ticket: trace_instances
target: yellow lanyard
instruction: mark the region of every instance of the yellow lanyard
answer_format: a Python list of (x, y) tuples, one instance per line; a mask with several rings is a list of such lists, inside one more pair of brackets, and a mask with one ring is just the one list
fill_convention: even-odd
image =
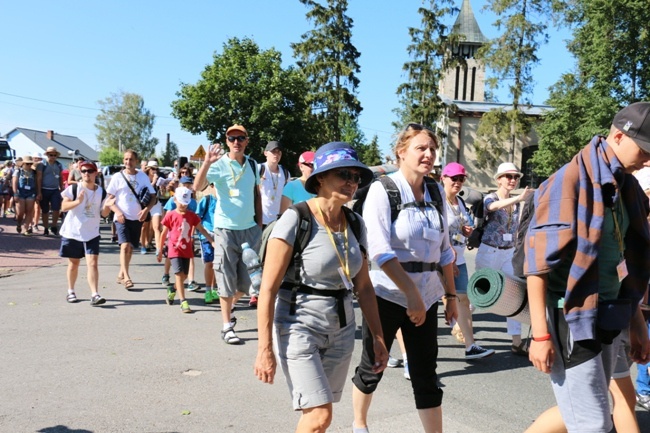
[(237, 160), (231, 160), (228, 165), (229, 168), (231, 172), (231, 174), (233, 178), (233, 188), (235, 188), (237, 184), (238, 181), (240, 180), (244, 173), (246, 168), (246, 157), (244, 160), (244, 164), (242, 165), (242, 169), (238, 176), (235, 176), (235, 174), (231, 164), (232, 164), (232, 162)]
[(338, 259), (342, 269), (349, 281), (352, 281), (350, 275), (349, 267), (348, 246), (347, 224), (347, 220), (343, 214), (343, 220), (344, 246), (343, 244), (344, 252), (344, 259), (340, 255), (333, 235), (329, 227), (329, 226), (325, 220), (323, 212), (317, 200), (316, 204), (320, 213), (320, 215), (323, 220), (329, 239), (333, 246)]
[[(624, 255), (624, 247), (623, 236), (618, 222), (617, 213), (615, 207), (611, 208), (615, 228), (615, 232), (614, 234), (618, 244), (619, 248), (620, 257), (622, 258)], [(622, 205), (620, 191), (619, 193), (618, 202), (619, 208), (622, 212)]]

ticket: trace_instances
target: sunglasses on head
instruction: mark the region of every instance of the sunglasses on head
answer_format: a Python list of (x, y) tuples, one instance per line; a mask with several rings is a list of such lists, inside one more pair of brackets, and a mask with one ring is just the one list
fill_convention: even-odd
[(358, 184), (361, 182), (361, 175), (357, 173), (350, 170), (344, 169), (340, 169), (342, 170), (334, 170), (334, 174), (341, 179), (345, 181), (349, 181), (353, 183)]
[(229, 142), (233, 143), (236, 141), (243, 142), (248, 138), (245, 136), (228, 136), (227, 139)]
[(87, 174), (91, 174), (96, 172), (96, 170), (90, 169), (84, 169), (80, 170), (82, 172), (80, 173)]
[(312, 168), (313, 168), (313, 163), (306, 162), (302, 162), (301, 164), (307, 167)]
[(466, 178), (466, 176), (464, 175), (458, 175), (454, 176), (449, 176), (449, 179), (453, 182), (461, 182), (461, 183), (465, 182)]
[(405, 131), (413, 130), (418, 131), (426, 130), (434, 132), (431, 129), (420, 124), (416, 123), (410, 123), (406, 126)]
[(520, 175), (516, 174), (504, 174), (503, 177), (505, 177), (509, 180), (518, 180), (520, 179)]

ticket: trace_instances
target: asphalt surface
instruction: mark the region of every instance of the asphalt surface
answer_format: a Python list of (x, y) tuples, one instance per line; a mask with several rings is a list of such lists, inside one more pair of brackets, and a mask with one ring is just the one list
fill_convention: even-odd
[[(76, 304), (66, 304), (66, 266), (56, 255), (59, 240), (37, 236), (26, 239), (0, 224), (0, 267), (5, 269), (0, 280), (0, 363), (5, 367), (0, 375), (0, 432), (293, 432), (299, 415), (292, 411), (290, 397), (281, 371), (274, 385), (261, 384), (251, 372), (257, 348), (256, 313), (242, 301), (235, 313), (238, 319), (237, 333), (245, 342), (239, 346), (227, 346), (220, 338), (221, 321), (218, 306), (203, 305), (203, 292), (188, 295), (194, 314), (184, 315), (177, 304), (170, 308), (164, 303), (165, 291), (160, 284), (162, 269), (152, 254), (133, 256), (132, 276), (136, 289), (130, 292), (115, 283), (119, 260), (117, 246), (109, 242), (108, 226), (103, 227), (102, 252), (100, 256), (100, 293), (109, 301), (102, 307), (90, 307), (84, 265), (80, 272), (76, 295), (82, 300)], [(540, 412), (554, 404), (549, 380), (531, 366), (528, 360), (511, 354), (504, 320), (493, 315), (478, 312), (474, 315), (477, 341), (498, 351), (493, 357), (469, 363), (463, 359), (463, 349), (439, 318), (439, 372), (445, 394), (443, 402), (444, 428), (446, 433), (523, 432)], [(369, 419), (371, 433), (418, 432), (422, 429), (414, 406), (410, 383), (403, 377), (403, 368), (388, 369), (374, 397)], [(352, 384), (347, 384), (342, 401), (335, 405), (331, 432), (350, 432), (352, 420), (351, 396)], [(638, 414), (643, 433), (650, 433), (650, 413), (639, 409)], [(360, 355), (360, 330), (350, 374)], [(202, 281), (202, 266), (197, 259), (197, 280)], [(399, 351), (396, 343), (391, 353), (397, 355)]]

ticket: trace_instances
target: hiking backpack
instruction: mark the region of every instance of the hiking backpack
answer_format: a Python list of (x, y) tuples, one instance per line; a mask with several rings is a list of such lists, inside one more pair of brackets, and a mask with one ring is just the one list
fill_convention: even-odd
[(370, 186), (375, 182), (380, 182), (387, 194), (389, 201), (391, 212), (391, 224), (396, 220), (401, 210), (411, 207), (424, 208), (434, 206), (438, 212), (440, 223), (440, 227), (444, 227), (442, 218), (444, 201), (443, 202), (438, 183), (433, 179), (429, 177), (424, 178), (425, 187), (428, 191), (431, 198), (431, 202), (424, 201), (420, 202), (416, 201), (402, 204), (401, 194), (393, 179), (388, 176), (382, 176), (377, 179), (367, 186), (358, 190), (355, 196), (356, 200), (352, 207), (355, 212), (362, 215), (363, 205), (365, 202)]
[[(278, 165), (279, 169), (283, 172), (285, 178), (284, 183), (285, 186), (289, 181), (291, 177), (290, 173), (288, 169), (281, 165)], [(262, 178), (266, 170), (266, 164), (260, 164), (259, 169), (259, 174), (260, 178)]]

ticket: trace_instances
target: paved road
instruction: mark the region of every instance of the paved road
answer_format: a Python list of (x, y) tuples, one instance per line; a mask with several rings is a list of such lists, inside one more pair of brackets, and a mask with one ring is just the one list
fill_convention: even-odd
[[(137, 291), (128, 292), (114, 282), (118, 269), (117, 247), (104, 240), (100, 260), (100, 292), (109, 300), (103, 308), (91, 308), (83, 268), (77, 293), (82, 303), (66, 304), (65, 267), (60, 260), (53, 266), (30, 269), (0, 278), (0, 362), (5, 368), (0, 377), (0, 432), (189, 432), (292, 432), (299, 416), (291, 410), (289, 395), (281, 372), (273, 386), (261, 384), (251, 373), (256, 349), (256, 313), (243, 304), (237, 310), (238, 334), (245, 340), (242, 346), (228, 346), (221, 341), (219, 307), (203, 305), (200, 293), (188, 295), (195, 314), (182, 315), (178, 304), (171, 308), (163, 302), (165, 291), (160, 285), (161, 268), (151, 255), (135, 255), (132, 275)], [(527, 360), (510, 355), (504, 320), (488, 314), (475, 314), (477, 337), (485, 346), (497, 349), (497, 355), (472, 364), (464, 362), (462, 349), (444, 326), (439, 333), (440, 347), (439, 371), (445, 392), (443, 408), (446, 433), (522, 432), (541, 411), (554, 403), (547, 378), (533, 369)], [(389, 369), (375, 396), (370, 415), (372, 433), (422, 431), (412, 401), (410, 384), (402, 377), (403, 369)], [(352, 416), (350, 383), (346, 388), (343, 401), (336, 406), (331, 432), (349, 432)], [(650, 433), (650, 413), (638, 412), (645, 433)], [(3, 256), (16, 254), (5, 250), (6, 233), (0, 233), (0, 252)], [(360, 347), (358, 339), (353, 365), (359, 357)], [(45, 248), (51, 241), (35, 237)]]

